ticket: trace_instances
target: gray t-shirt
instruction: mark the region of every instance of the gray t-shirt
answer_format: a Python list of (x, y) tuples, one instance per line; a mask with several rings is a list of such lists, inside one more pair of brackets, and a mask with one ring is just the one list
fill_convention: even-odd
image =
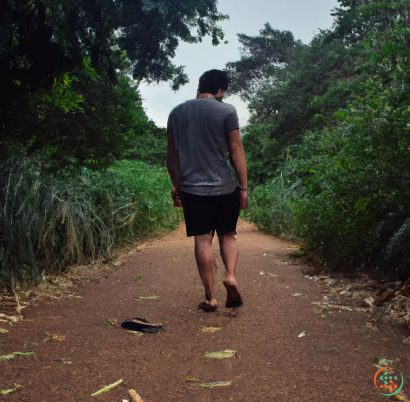
[(234, 106), (217, 101), (214, 97), (190, 100), (174, 108), (169, 116), (167, 129), (174, 133), (176, 147), (181, 166), (180, 178), (181, 182), (181, 190), (193, 194), (209, 196), (232, 193), (236, 186), (227, 158), (228, 152), (226, 133), (239, 128), (238, 117)]

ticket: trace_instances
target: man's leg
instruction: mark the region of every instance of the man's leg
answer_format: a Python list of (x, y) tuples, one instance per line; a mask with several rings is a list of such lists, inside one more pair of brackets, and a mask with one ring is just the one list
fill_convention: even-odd
[(199, 306), (205, 311), (211, 312), (216, 310), (218, 306), (213, 292), (214, 286), (214, 263), (212, 247), (212, 233), (195, 237), (195, 256), (200, 276), (205, 289), (206, 300)]
[(236, 231), (222, 236), (218, 236), (219, 240), (221, 254), (226, 270), (226, 276), (223, 283), (227, 290), (226, 307), (240, 307), (243, 303), (243, 299), (240, 293), (235, 276), (236, 267), (238, 258), (238, 249), (236, 239)]

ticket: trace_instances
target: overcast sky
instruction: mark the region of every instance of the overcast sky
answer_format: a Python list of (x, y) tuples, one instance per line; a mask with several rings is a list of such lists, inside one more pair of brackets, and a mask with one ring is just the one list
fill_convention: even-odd
[[(175, 65), (184, 65), (190, 81), (176, 93), (171, 90), (169, 83), (165, 83), (158, 85), (151, 85), (141, 84), (140, 89), (147, 115), (160, 126), (165, 127), (168, 116), (173, 107), (187, 100), (195, 97), (199, 77), (205, 71), (211, 69), (223, 69), (227, 62), (239, 60), (239, 44), (236, 34), (241, 33), (255, 36), (267, 21), (275, 29), (292, 31), (296, 39), (300, 39), (304, 43), (309, 43), (318, 28), (325, 29), (330, 28), (332, 24), (331, 10), (339, 5), (336, 0), (219, 0), (219, 11), (230, 16), (230, 20), (221, 23), (229, 43), (220, 45), (216, 47), (212, 46), (210, 37), (204, 38), (201, 44), (193, 44), (180, 43), (174, 61)], [(246, 106), (236, 97), (231, 97), (224, 100), (236, 106), (240, 120), (240, 125), (245, 125), (249, 116)]]

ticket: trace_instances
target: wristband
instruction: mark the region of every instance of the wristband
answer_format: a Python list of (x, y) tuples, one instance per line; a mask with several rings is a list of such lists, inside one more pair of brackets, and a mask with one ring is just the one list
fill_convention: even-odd
[(240, 188), (240, 191), (245, 192), (249, 190), (246, 188), (244, 189)]

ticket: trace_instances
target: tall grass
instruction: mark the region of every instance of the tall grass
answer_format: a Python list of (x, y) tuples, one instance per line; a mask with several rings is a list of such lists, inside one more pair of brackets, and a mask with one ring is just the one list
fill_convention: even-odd
[(287, 177), (286, 179), (282, 173), (280, 176), (270, 180), (263, 186), (258, 186), (253, 189), (250, 195), (250, 203), (247, 216), (263, 230), (274, 235), (281, 235), (285, 234), (291, 238), (294, 234), (294, 228), (293, 221), (295, 213), (294, 203), (296, 199), (302, 197), (302, 192), (298, 183), (291, 183)]
[(102, 256), (109, 256), (114, 243), (118, 244), (127, 239), (144, 235), (156, 229), (166, 230), (174, 228), (181, 219), (181, 212), (173, 208), (170, 193), (172, 186), (165, 170), (139, 162), (123, 161), (103, 173), (84, 170), (79, 174), (64, 172), (54, 174), (44, 169), (43, 162), (39, 159), (18, 156), (11, 158), (0, 164), (0, 280), (10, 281), (13, 275), (16, 282), (35, 281), (42, 271), (57, 272), (64, 270), (70, 265), (92, 261)]

